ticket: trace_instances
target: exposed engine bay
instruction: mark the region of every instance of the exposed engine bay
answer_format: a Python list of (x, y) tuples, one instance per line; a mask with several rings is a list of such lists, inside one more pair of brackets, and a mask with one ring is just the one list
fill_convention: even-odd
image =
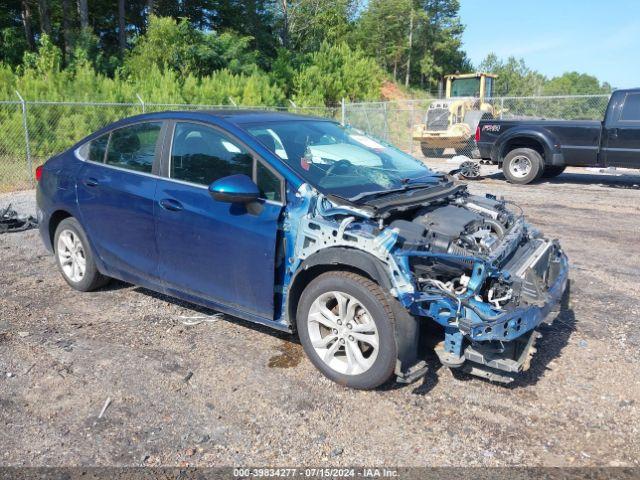
[[(443, 205), (436, 205), (419, 210), (412, 221), (398, 220), (391, 222), (390, 227), (397, 230), (401, 239), (401, 248), (406, 250), (429, 252), (468, 259), (478, 256), (491, 256), (503, 243), (505, 233), (513, 229), (519, 218), (506, 208), (506, 204), (491, 198), (469, 196), (454, 203)], [(473, 263), (472, 260), (441, 262), (425, 261), (423, 256), (410, 261), (417, 284), (423, 289), (434, 288), (458, 295), (467, 293)], [(476, 295), (479, 300), (483, 300), (501, 310), (513, 296), (513, 288), (507, 282), (494, 282), (482, 296)]]
[[(566, 257), (556, 241), (547, 240), (525, 223), (521, 210), (516, 205), (489, 195), (483, 197), (470, 195), (465, 187), (444, 178), (441, 184), (426, 191), (354, 202), (344, 201), (308, 191), (301, 194), (300, 212), (308, 209), (301, 222), (291, 228), (297, 233), (291, 255), (300, 260), (288, 268), (293, 272), (319, 254), (346, 252), (338, 261), (349, 263), (358, 251), (374, 256), (383, 269), (390, 292), (416, 319), (431, 319), (444, 328), (444, 340), (435, 350), (444, 365), (500, 382), (511, 382), (515, 374), (528, 368), (531, 355), (535, 352), (536, 328), (556, 305), (566, 286), (568, 269)], [(410, 380), (421, 372), (424, 366), (406, 365), (397, 372), (399, 380)]]

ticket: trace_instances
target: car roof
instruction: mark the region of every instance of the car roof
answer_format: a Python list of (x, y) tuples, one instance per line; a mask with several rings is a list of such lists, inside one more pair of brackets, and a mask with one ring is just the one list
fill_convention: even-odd
[(206, 113), (219, 118), (223, 118), (231, 123), (241, 124), (286, 121), (289, 120), (329, 120), (326, 118), (292, 113), (288, 112), (272, 111), (250, 110), (207, 110)]
[(216, 110), (177, 110), (146, 113), (124, 119), (117, 123), (129, 123), (132, 121), (138, 121), (168, 119), (198, 119), (202, 120), (208, 118), (212, 120), (217, 120), (241, 126), (254, 123), (264, 123), (288, 121), (335, 121), (332, 119), (315, 116), (303, 115), (285, 112), (262, 110), (224, 109)]

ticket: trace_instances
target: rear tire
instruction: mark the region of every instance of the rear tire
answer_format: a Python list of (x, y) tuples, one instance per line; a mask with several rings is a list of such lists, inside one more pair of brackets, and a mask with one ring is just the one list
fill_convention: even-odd
[(431, 148), (427, 147), (423, 144), (422, 146), (421, 144), (421, 149), (424, 156), (428, 158), (439, 158), (444, 156), (444, 148)]
[(352, 272), (335, 271), (325, 273), (314, 279), (303, 291), (297, 308), (296, 321), (299, 338), (307, 355), (315, 366), (329, 379), (339, 384), (355, 389), (374, 389), (389, 380), (394, 373), (398, 352), (395, 337), (395, 320), (390, 297), (373, 281)]
[(552, 178), (557, 176), (561, 174), (565, 171), (566, 167), (567, 166), (545, 166), (544, 171), (542, 175), (543, 178)]
[(542, 156), (535, 150), (528, 148), (520, 148), (510, 151), (505, 157), (501, 166), (506, 179), (511, 183), (516, 184), (527, 184), (539, 179), (544, 170), (544, 162)]
[(55, 255), (59, 270), (67, 283), (74, 289), (85, 292), (93, 290), (107, 284), (110, 279), (99, 272), (95, 262), (95, 258), (83, 228), (75, 218), (70, 217), (61, 221), (55, 230), (54, 242)]

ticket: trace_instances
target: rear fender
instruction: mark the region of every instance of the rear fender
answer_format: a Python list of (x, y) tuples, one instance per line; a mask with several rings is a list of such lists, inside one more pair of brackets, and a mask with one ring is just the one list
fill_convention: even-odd
[(563, 165), (564, 163), (560, 149), (555, 145), (559, 145), (558, 141), (552, 133), (546, 129), (534, 130), (523, 127), (516, 127), (504, 133), (498, 140), (493, 148), (491, 157), (498, 160), (500, 164), (511, 149), (518, 148), (518, 142), (521, 141), (524, 146), (533, 142), (541, 148), (544, 154), (544, 160), (546, 165)]

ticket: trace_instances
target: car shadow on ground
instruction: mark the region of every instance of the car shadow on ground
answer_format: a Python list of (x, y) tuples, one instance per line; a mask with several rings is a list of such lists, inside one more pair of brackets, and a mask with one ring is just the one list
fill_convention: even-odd
[(216, 310), (183, 300), (138, 286), (137, 286), (118, 280), (113, 279), (105, 286), (95, 291), (107, 292), (125, 289), (132, 288), (134, 292), (148, 296), (189, 310), (195, 315), (206, 317), (217, 315), (222, 315), (221, 320), (231, 322), (256, 331), (267, 334), (280, 339), (284, 339), (299, 344), (297, 336), (263, 325), (220, 312)]
[[(493, 383), (507, 389), (515, 389), (535, 385), (544, 375), (552, 361), (560, 356), (563, 350), (568, 343), (571, 335), (576, 329), (576, 321), (575, 314), (570, 305), (570, 298), (571, 283), (569, 282), (560, 303), (560, 310), (550, 323), (543, 323), (537, 329), (543, 336), (536, 341), (537, 351), (532, 358), (530, 369), (515, 376), (514, 381), (508, 384), (502, 384), (494, 382), (453, 369), (451, 371), (454, 377), (460, 381), (479, 381)], [(437, 385), (439, 377), (438, 371), (444, 368), (435, 354), (428, 355), (426, 359), (429, 369), (426, 375), (414, 388), (412, 393), (419, 395), (426, 395)]]
[[(529, 185), (530, 186), (538, 184), (562, 184), (585, 185), (598, 185), (610, 188), (640, 190), (640, 175), (613, 175), (590, 173), (572, 173), (566, 172), (554, 178), (543, 178)], [(496, 172), (481, 176), (478, 180), (486, 179), (506, 181), (506, 179), (501, 171)]]

